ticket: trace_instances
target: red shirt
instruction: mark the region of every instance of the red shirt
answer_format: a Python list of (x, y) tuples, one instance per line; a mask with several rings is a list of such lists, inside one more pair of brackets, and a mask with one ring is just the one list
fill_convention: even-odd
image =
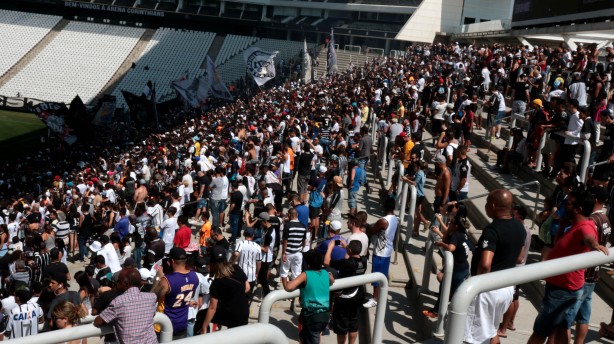
[[(595, 224), (591, 219), (588, 219), (574, 224), (571, 229), (561, 235), (548, 256), (548, 260), (589, 252), (592, 249), (584, 244), (584, 237), (590, 235), (595, 237), (597, 241), (597, 232)], [(558, 287), (573, 291), (580, 289), (584, 286), (584, 269), (582, 269), (564, 274), (551, 277), (546, 279), (546, 282)]]
[(187, 248), (190, 243), (191, 239), (191, 229), (188, 227), (184, 225), (184, 226), (180, 227), (176, 234), (175, 235), (173, 243), (175, 247), (183, 248), (183, 249)]

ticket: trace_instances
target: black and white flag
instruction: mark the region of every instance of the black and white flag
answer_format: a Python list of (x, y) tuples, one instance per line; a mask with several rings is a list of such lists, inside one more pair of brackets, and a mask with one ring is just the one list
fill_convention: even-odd
[(336, 53), (335, 46), (334, 36), (332, 28), (331, 29), (330, 39), (329, 43), (327, 55), (327, 73), (328, 75), (332, 75), (337, 73), (337, 57)]
[(275, 68), (274, 59), (278, 52), (276, 51), (271, 53), (263, 51), (259, 48), (255, 47), (250, 47), (244, 51), (244, 60), (247, 66), (248, 73), (253, 77), (258, 86), (262, 86), (267, 82), (275, 77), (276, 73)]
[(186, 79), (182, 78), (171, 82), (171, 87), (179, 93), (187, 102), (191, 106), (195, 108), (199, 108), (204, 103), (207, 98), (207, 94), (209, 88), (206, 81), (204, 78)]
[(208, 82), (210, 89), (211, 95), (216, 98), (220, 98), (232, 101), (234, 99), (232, 95), (226, 86), (221, 79), (215, 67), (215, 64), (209, 56), (207, 56), (207, 74)]
[(303, 57), (303, 73), (304, 73), (303, 77), (304, 81), (306, 84), (311, 82), (312, 80), (312, 65), (311, 58), (309, 54), (306, 39), (304, 40)]

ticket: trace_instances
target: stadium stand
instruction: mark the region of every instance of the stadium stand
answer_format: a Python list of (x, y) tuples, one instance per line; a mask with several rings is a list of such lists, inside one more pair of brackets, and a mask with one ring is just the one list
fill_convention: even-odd
[(217, 66), (221, 65), (225, 63), (233, 57), (253, 44), (258, 40), (258, 38), (249, 36), (228, 35), (224, 41), (224, 42), (217, 57), (215, 62)]
[(0, 60), (0, 75), (4, 74), (41, 40), (61, 19), (62, 17), (3, 10), (0, 10), (0, 40), (2, 43), (2, 57)]
[(0, 94), (15, 94), (19, 92), (28, 97), (51, 101), (70, 102), (76, 95), (80, 96), (85, 103), (89, 102), (107, 82), (124, 61), (145, 31), (144, 29), (97, 24), (82, 22), (70, 22), (47, 47), (40, 52), (27, 66), (0, 88)]
[(187, 73), (192, 77), (196, 74), (215, 37), (214, 33), (169, 29), (171, 28), (160, 28), (156, 32), (141, 56), (135, 63), (137, 68), (132, 69), (126, 74), (113, 93), (117, 98), (117, 102), (120, 107), (125, 102), (120, 90), (129, 91), (139, 95), (149, 79), (156, 84), (159, 98), (171, 93), (170, 82), (183, 76)]

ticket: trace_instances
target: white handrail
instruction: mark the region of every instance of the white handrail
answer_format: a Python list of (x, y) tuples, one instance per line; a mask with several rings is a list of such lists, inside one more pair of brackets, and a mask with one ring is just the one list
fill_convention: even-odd
[(409, 185), (410, 199), (409, 211), (407, 223), (405, 227), (406, 229), (406, 234), (405, 245), (409, 245), (412, 237), (410, 230), (413, 232), (413, 230), (415, 223), (415, 211), (417, 199), (417, 190), (415, 185)]
[(256, 344), (260, 343), (273, 344), (287, 344), (288, 340), (283, 331), (274, 325), (262, 323), (256, 323), (216, 332), (204, 335), (191, 337), (173, 341), (173, 344), (204, 344), (208, 343), (215, 344), (230, 344), (245, 343)]
[[(16, 344), (40, 344), (59, 343), (91, 337), (98, 337), (114, 333), (113, 327), (111, 326), (96, 327), (92, 324), (88, 324), (86, 325), (82, 325), (71, 328), (47, 332), (25, 337), (9, 340), (5, 343)], [(161, 329), (159, 343), (168, 343), (172, 342), (173, 332), (173, 327), (170, 319), (164, 313), (156, 313), (154, 317), (154, 323), (160, 325)]]
[(600, 252), (590, 252), (523, 266), (489, 273), (472, 277), (463, 282), (455, 292), (450, 306), (448, 324), (444, 344), (461, 344), (463, 340), (468, 307), (474, 298), (480, 293), (521, 284), (591, 267), (614, 262), (614, 248), (610, 248), (607, 256)]
[[(384, 327), (384, 321), (386, 313), (388, 290), (388, 279), (382, 273), (376, 272), (362, 275), (338, 279), (330, 286), (330, 290), (333, 291), (367, 284), (375, 282), (379, 282), (379, 296), (377, 301), (377, 305), (374, 324), (373, 323), (372, 343), (381, 343)], [(280, 300), (291, 299), (299, 296), (301, 291), (297, 290), (290, 292), (282, 290), (275, 290), (268, 294), (261, 302), (258, 323), (269, 323), (271, 310), (274, 303)]]

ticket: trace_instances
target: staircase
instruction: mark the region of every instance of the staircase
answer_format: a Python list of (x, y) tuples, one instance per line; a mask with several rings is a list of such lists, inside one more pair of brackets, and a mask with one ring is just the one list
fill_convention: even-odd
[(132, 67), (132, 63), (138, 61), (144, 50), (155, 33), (156, 29), (146, 29), (140, 39), (115, 73), (109, 80), (97, 95), (90, 103), (92, 105), (96, 104), (99, 99), (105, 94), (111, 94), (124, 77)]
[(62, 19), (44, 36), (38, 44), (37, 44), (27, 53), (12, 67), (0, 77), (0, 87), (4, 85), (28, 65), (41, 51), (45, 49), (48, 44), (67, 26), (70, 21), (65, 19)]
[[(345, 72), (351, 61), (355, 66), (363, 65), (365, 61), (369, 60), (370, 61), (374, 58), (378, 58), (382, 55), (371, 53), (361, 53), (348, 51), (344, 51), (338, 48), (337, 53), (337, 70), (339, 74)], [(319, 66), (314, 67), (315, 72), (318, 77), (325, 76), (327, 69), (327, 51), (326, 46), (323, 45), (319, 51), (317, 57), (318, 55)]]
[[(226, 36), (216, 35), (209, 49), (208, 54), (211, 57), (212, 61), (216, 61), (216, 59), (222, 46)], [(206, 70), (207, 66), (207, 61), (206, 56), (200, 67), (201, 70)]]

